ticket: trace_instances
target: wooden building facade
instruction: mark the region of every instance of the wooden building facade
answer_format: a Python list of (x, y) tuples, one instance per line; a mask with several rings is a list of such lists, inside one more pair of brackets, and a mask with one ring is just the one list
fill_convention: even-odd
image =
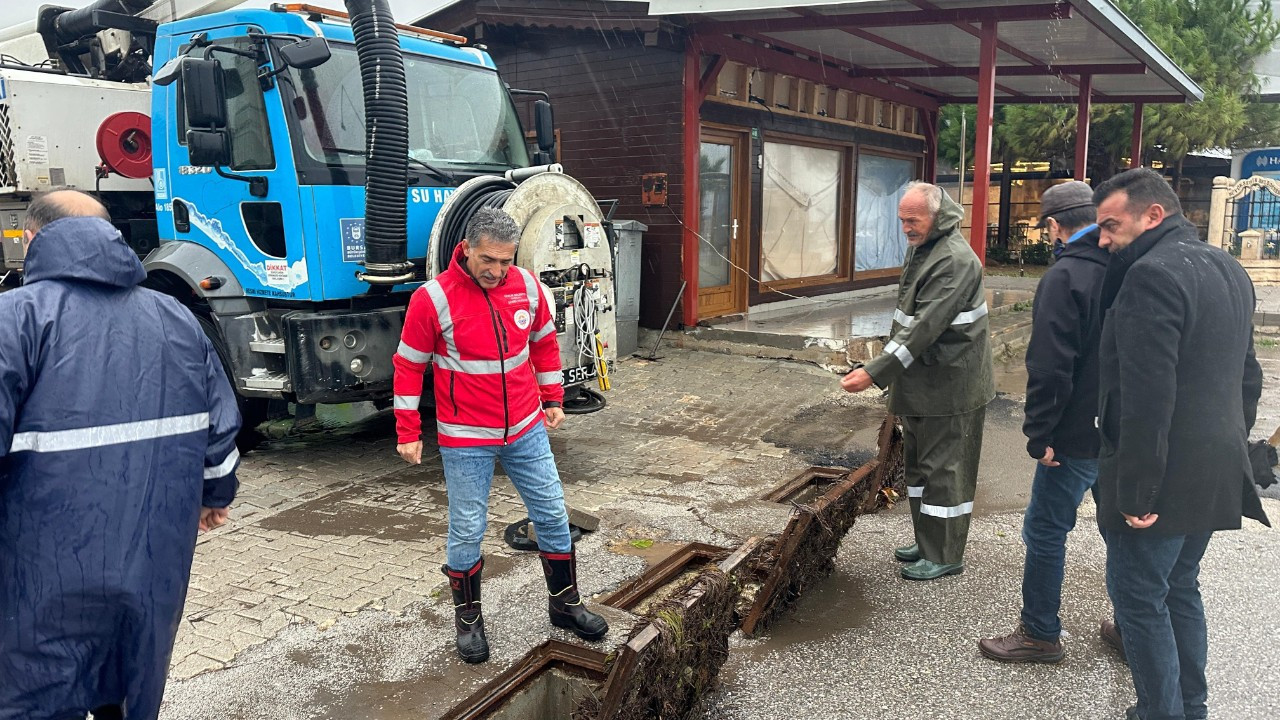
[[(582, 0), (458, 0), (419, 20), (418, 24), (463, 35), (487, 48), (510, 87), (545, 91), (554, 104), (559, 136), (558, 160), (601, 201), (618, 200), (615, 217), (645, 222), (641, 280), (641, 325), (657, 329), (676, 303), (683, 326), (797, 297), (816, 297), (896, 282), (907, 245), (896, 220), (896, 203), (912, 180), (935, 178), (938, 107), (947, 103), (978, 104), (978, 126), (974, 252), (984, 258), (992, 108), (995, 103), (1074, 103), (1079, 107), (1076, 177), (1084, 177), (1090, 101), (1149, 103), (1195, 101), (1203, 93), (1106, 0), (974, 4), (968, 0), (896, 0), (873, 4), (835, 0), (799, 7), (782, 0), (707, 0), (695, 14), (681, 1), (617, 2)], [(1140, 108), (1134, 128), (1135, 148), (1141, 139)]]

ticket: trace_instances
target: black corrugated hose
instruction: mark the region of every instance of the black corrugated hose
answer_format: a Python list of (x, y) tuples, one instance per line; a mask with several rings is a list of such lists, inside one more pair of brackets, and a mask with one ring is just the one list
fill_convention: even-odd
[(366, 280), (376, 285), (387, 285), (412, 273), (407, 259), (407, 242), (406, 238), (409, 134), (407, 88), (402, 54), (397, 33), (387, 0), (344, 0), (353, 28), (363, 87), (366, 127), (366, 222), (365, 233), (366, 255)]

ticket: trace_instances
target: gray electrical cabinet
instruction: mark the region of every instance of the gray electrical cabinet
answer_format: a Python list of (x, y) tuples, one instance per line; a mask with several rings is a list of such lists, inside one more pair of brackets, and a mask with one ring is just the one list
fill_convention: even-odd
[(638, 326), (640, 299), (641, 250), (643, 232), (647, 230), (647, 226), (635, 220), (622, 220), (612, 222), (615, 242), (614, 251), (614, 285), (616, 296), (616, 307), (617, 357), (621, 358), (636, 352), (638, 348)]

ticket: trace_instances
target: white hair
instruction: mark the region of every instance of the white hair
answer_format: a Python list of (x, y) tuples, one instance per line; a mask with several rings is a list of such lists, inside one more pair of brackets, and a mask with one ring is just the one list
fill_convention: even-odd
[(940, 211), (944, 192), (942, 188), (936, 185), (920, 181), (914, 181), (908, 184), (905, 195), (913, 192), (917, 192), (921, 194), (926, 202), (926, 206), (932, 218), (936, 219)]

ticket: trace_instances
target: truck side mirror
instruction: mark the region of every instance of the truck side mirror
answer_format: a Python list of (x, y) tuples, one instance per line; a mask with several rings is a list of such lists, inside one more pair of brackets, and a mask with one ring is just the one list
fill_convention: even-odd
[(230, 161), (229, 137), (225, 129), (188, 129), (186, 138), (191, 165), (206, 167), (218, 167), (228, 165)]
[(323, 64), (330, 59), (331, 55), (330, 49), (325, 38), (315, 37), (313, 38), (305, 38), (283, 46), (279, 50), (280, 56), (286, 65), (301, 69), (311, 69)]
[(537, 143), (540, 151), (549, 153), (555, 148), (554, 123), (552, 105), (547, 100), (537, 100), (534, 105), (534, 116)]
[(226, 100), (223, 71), (218, 60), (186, 57), (182, 61), (181, 68), (182, 90), (184, 106), (188, 127), (199, 128), (220, 129), (226, 127)]

